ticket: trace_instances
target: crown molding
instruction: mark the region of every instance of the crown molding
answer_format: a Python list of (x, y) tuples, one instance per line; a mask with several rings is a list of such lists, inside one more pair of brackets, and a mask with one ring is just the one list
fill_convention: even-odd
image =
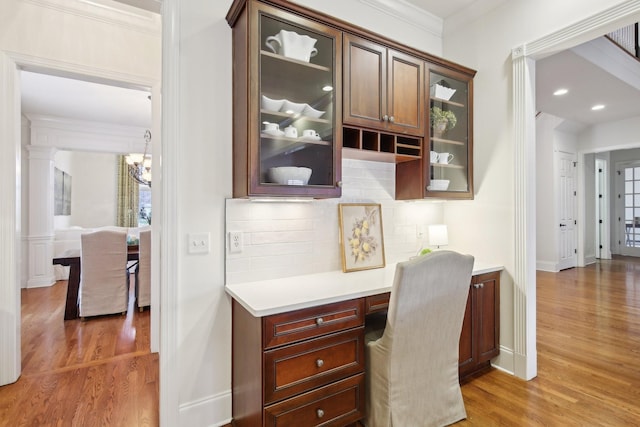
[(160, 37), (161, 35), (161, 18), (159, 14), (131, 6), (112, 0), (21, 0), (22, 2), (68, 14), (108, 24), (122, 27), (131, 30)]
[(423, 31), (442, 37), (443, 27), (443, 20), (435, 15), (432, 14), (403, 0), (360, 0), (360, 2), (383, 12), (388, 15), (405, 22)]

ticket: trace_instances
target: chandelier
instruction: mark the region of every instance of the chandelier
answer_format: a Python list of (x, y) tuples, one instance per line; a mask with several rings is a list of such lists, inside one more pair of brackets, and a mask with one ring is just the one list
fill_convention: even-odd
[(151, 187), (151, 154), (148, 154), (148, 150), (151, 139), (151, 133), (149, 129), (144, 133), (145, 145), (144, 154), (136, 153), (132, 153), (125, 156), (125, 160), (128, 166), (129, 172), (132, 178), (138, 183)]

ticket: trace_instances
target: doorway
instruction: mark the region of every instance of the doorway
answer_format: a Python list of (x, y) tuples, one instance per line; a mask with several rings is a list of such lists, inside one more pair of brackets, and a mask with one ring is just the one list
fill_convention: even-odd
[(640, 161), (634, 162), (626, 162), (616, 164), (615, 173), (616, 181), (615, 185), (616, 191), (616, 204), (617, 220), (616, 225), (619, 249), (621, 255), (640, 257)]

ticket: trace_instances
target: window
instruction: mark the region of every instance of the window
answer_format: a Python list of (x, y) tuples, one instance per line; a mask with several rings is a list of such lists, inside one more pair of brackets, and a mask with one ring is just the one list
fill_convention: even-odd
[(138, 216), (138, 226), (142, 226), (151, 225), (152, 210), (151, 197), (151, 188), (146, 185), (139, 184), (139, 193)]

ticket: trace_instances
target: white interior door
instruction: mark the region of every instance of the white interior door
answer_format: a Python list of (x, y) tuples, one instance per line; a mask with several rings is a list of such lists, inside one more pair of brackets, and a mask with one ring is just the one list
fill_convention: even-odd
[(558, 216), (559, 261), (558, 265), (560, 270), (575, 267), (577, 264), (577, 246), (576, 223), (576, 193), (575, 189), (576, 161), (576, 154), (563, 152), (560, 151), (556, 153), (557, 176)]
[(617, 165), (616, 181), (618, 212), (618, 241), (621, 254), (629, 256), (640, 256), (640, 162), (634, 162), (630, 163), (624, 163)]

